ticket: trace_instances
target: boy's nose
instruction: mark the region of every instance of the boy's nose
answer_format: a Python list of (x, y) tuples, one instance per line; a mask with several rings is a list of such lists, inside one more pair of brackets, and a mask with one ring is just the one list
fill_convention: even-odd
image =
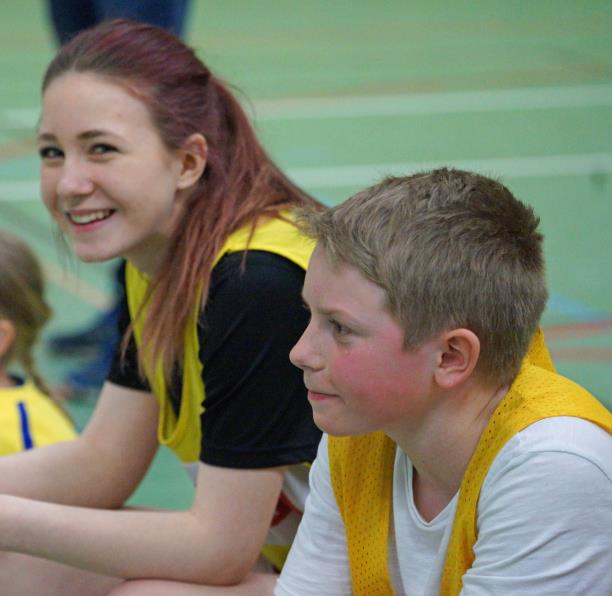
[(303, 340), (304, 335), (302, 335), (298, 341), (293, 347), (290, 351), (289, 356), (291, 363), (297, 367), (303, 369), (304, 367), (303, 360), (303, 350), (302, 346)]
[(316, 370), (322, 367), (322, 359), (315, 348), (315, 344), (310, 323), (298, 341), (291, 350), (289, 356), (291, 362), (297, 367), (303, 370), (307, 369)]

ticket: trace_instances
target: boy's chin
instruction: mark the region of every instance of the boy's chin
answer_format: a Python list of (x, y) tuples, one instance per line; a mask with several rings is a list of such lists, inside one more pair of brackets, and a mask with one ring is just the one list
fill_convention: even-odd
[(364, 430), (358, 430), (350, 428), (342, 421), (334, 420), (330, 420), (330, 418), (315, 412), (313, 414), (313, 419), (316, 426), (322, 431), (332, 436), (341, 437), (349, 436), (359, 434), (363, 434)]

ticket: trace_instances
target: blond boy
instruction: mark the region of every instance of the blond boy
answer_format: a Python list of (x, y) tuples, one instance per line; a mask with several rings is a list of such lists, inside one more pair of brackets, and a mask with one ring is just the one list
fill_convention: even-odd
[(389, 178), (327, 212), (305, 215), (305, 226), (318, 243), (306, 276), (303, 294), (312, 320), (290, 356), (303, 371), (316, 424), (326, 432), (311, 474), (311, 492), (301, 527), (276, 589), (276, 595), (495, 594), (612, 594), (612, 415), (584, 389), (555, 373), (538, 328), (547, 297), (539, 220), (499, 182), (468, 172), (443, 169), (404, 178)]

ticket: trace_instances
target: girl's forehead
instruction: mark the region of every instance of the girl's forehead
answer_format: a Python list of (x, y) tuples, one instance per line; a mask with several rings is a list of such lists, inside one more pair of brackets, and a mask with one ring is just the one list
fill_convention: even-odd
[(90, 95), (94, 98), (110, 96), (117, 100), (126, 97), (143, 104), (146, 96), (143, 83), (132, 79), (110, 76), (88, 71), (68, 71), (54, 78), (43, 92), (43, 105), (48, 98), (53, 98), (59, 95), (75, 95), (81, 99)]
[(59, 132), (106, 128), (110, 127), (124, 130), (139, 127), (156, 131), (148, 107), (142, 99), (132, 92), (129, 81), (102, 76), (94, 73), (70, 71), (59, 76), (50, 83), (43, 96), (42, 109), (39, 125), (39, 133), (44, 134), (48, 133), (56, 134), (55, 129)]
[(85, 71), (69, 70), (58, 75), (51, 80), (43, 91), (43, 97), (56, 88), (66, 85), (71, 86), (77, 85), (78, 86), (84, 85), (99, 86), (120, 86), (118, 81), (93, 71)]

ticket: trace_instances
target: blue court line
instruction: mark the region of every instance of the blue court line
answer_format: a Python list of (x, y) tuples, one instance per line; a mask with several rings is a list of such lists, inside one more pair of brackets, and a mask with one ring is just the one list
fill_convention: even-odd
[(610, 318), (610, 313), (602, 311), (577, 300), (558, 294), (552, 293), (549, 298), (547, 309), (551, 313), (564, 315), (574, 320), (582, 322), (589, 322), (606, 319)]

